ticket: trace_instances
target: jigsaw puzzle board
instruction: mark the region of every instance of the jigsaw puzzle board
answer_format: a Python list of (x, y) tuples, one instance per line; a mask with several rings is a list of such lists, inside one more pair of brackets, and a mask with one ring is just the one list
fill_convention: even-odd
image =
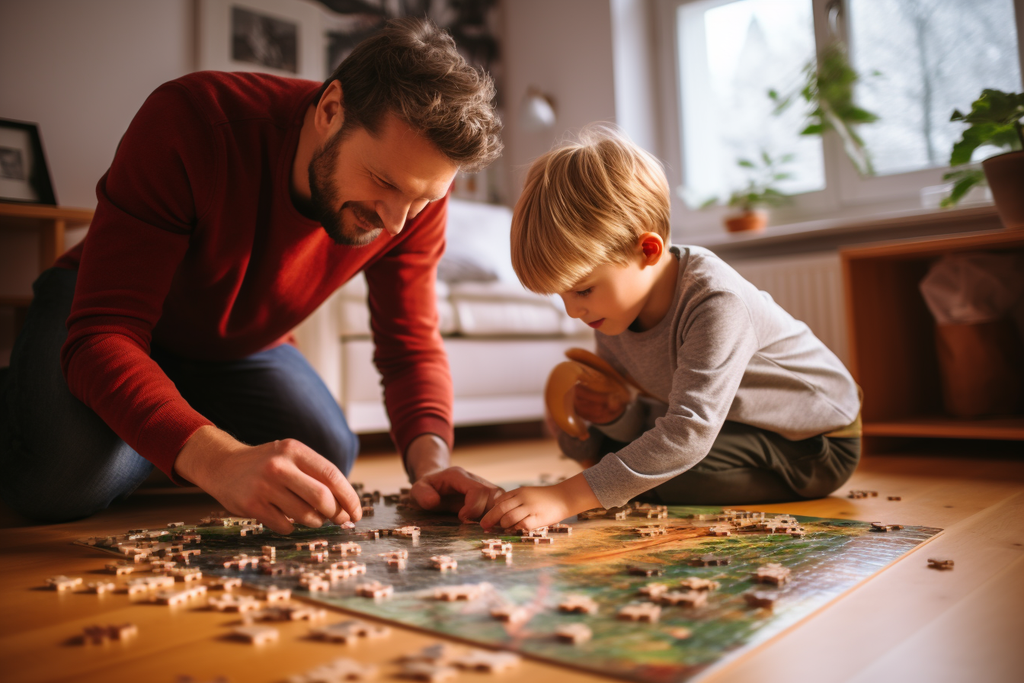
[[(394, 505), (379, 505), (352, 530), (336, 526), (313, 529), (301, 527), (287, 537), (269, 531), (241, 536), (238, 527), (196, 526), (201, 554), (190, 558), (190, 565), (212, 574), (241, 577), (248, 585), (290, 587), (294, 595), (493, 647), (505, 648), (608, 675), (654, 683), (686, 681), (778, 634), (942, 531), (918, 526), (877, 531), (867, 522), (767, 514), (752, 522), (732, 522), (717, 508), (669, 507), (667, 519), (625, 518), (570, 519), (572, 534), (550, 532), (551, 544), (524, 543), (519, 536), (487, 534), (480, 527)], [(717, 582), (702, 606), (662, 606), (656, 623), (621, 620), (620, 608), (652, 602), (640, 589), (651, 583), (665, 584), (669, 591), (687, 591), (679, 583), (692, 577)], [(326, 561), (345, 559), (365, 564), (365, 573), (331, 582), (328, 590), (307, 592), (300, 583), (301, 574), (327, 567), (297, 543), (323, 539), (330, 545), (357, 542), (362, 552), (342, 558), (333, 552)], [(261, 548), (270, 545), (276, 548), (276, 565), (286, 573), (272, 577), (260, 568), (226, 569), (223, 565), (237, 555), (261, 556)], [(555, 637), (557, 627), (582, 622), (593, 632), (590, 641), (573, 645)], [(596, 614), (564, 613), (558, 606), (570, 594), (591, 597), (599, 606)], [(512, 544), (512, 562), (482, 556), (482, 540), (496, 537)], [(789, 570), (788, 580), (778, 587), (754, 581), (756, 572), (773, 562)], [(478, 598), (450, 602), (436, 598), (439, 586), (476, 586)], [(356, 586), (375, 580), (393, 587), (394, 595), (377, 600), (356, 595)], [(509, 624), (492, 617), (491, 609), (510, 605), (524, 608), (525, 620)], [(420, 527), (419, 538), (366, 534), (409, 525)], [(390, 567), (380, 554), (403, 550), (409, 552), (403, 568)], [(429, 558), (446, 555), (457, 561), (457, 569), (439, 572)], [(801, 527), (804, 534), (773, 533), (773, 519)], [(665, 535), (640, 536), (637, 528), (664, 524)], [(749, 593), (757, 593), (774, 603), (770, 608), (752, 606)], [(631, 571), (652, 572), (653, 576), (635, 575)], [(728, 536), (712, 536), (731, 528)]]

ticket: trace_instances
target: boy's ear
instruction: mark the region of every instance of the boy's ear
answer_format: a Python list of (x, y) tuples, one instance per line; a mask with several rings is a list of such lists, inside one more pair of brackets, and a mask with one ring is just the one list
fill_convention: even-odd
[(666, 248), (664, 241), (659, 234), (649, 232), (644, 232), (638, 239), (638, 249), (642, 253), (643, 265), (648, 266), (652, 266), (658, 263), (664, 254)]

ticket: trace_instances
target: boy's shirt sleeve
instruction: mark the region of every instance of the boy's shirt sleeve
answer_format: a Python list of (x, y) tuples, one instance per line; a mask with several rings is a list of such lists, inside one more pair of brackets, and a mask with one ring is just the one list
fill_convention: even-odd
[(730, 410), (746, 368), (759, 346), (748, 309), (740, 297), (730, 291), (714, 291), (698, 304), (683, 325), (667, 412), (655, 422), (654, 426), (618, 452), (607, 455), (598, 463), (584, 471), (585, 478), (603, 507), (616, 507), (693, 467), (709, 452)]
[(447, 203), (445, 199), (429, 205), (417, 218), (402, 241), (366, 270), (372, 333), (375, 345), (374, 362), (382, 377), (385, 404), (392, 427), (391, 434), (397, 448), (404, 455), (410, 443), (421, 434), (436, 434), (452, 447), (454, 434), (452, 417), (453, 389), (448, 360), (439, 329), (436, 293), (436, 277), (437, 265), (444, 251)]

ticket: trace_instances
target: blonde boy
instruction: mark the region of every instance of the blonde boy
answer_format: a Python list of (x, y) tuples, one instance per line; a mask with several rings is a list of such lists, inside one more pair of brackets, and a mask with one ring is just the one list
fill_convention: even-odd
[(551, 524), (589, 508), (619, 506), (640, 495), (668, 504), (748, 504), (826, 496), (845, 482), (856, 467), (860, 454), (858, 389), (844, 366), (809, 330), (712, 253), (696, 246), (669, 246), (669, 186), (658, 160), (607, 128), (590, 128), (575, 142), (563, 145), (534, 161), (512, 219), (512, 261), (518, 277), (530, 291), (560, 294), (568, 314), (595, 328), (598, 354), (644, 389), (642, 396), (626, 405), (611, 405), (606, 397), (576, 386), (575, 411), (592, 423), (589, 440), (579, 441), (563, 433), (558, 438), (564, 453), (590, 466), (574, 477), (553, 486), (520, 488), (502, 495), (480, 522), (484, 527), (529, 528)]

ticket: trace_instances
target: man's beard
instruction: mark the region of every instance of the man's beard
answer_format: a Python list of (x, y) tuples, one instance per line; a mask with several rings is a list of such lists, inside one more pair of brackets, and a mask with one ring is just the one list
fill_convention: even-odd
[[(353, 202), (345, 202), (336, 213), (332, 208), (336, 204), (339, 193), (332, 176), (337, 166), (340, 146), (346, 131), (339, 131), (315, 152), (308, 168), (309, 183), (311, 195), (309, 202), (310, 217), (319, 221), (331, 239), (339, 245), (359, 247), (369, 244), (376, 239), (384, 227), (380, 218), (376, 213)], [(363, 224), (371, 226), (373, 230), (367, 231), (353, 224), (345, 225), (343, 213), (347, 208)]]

